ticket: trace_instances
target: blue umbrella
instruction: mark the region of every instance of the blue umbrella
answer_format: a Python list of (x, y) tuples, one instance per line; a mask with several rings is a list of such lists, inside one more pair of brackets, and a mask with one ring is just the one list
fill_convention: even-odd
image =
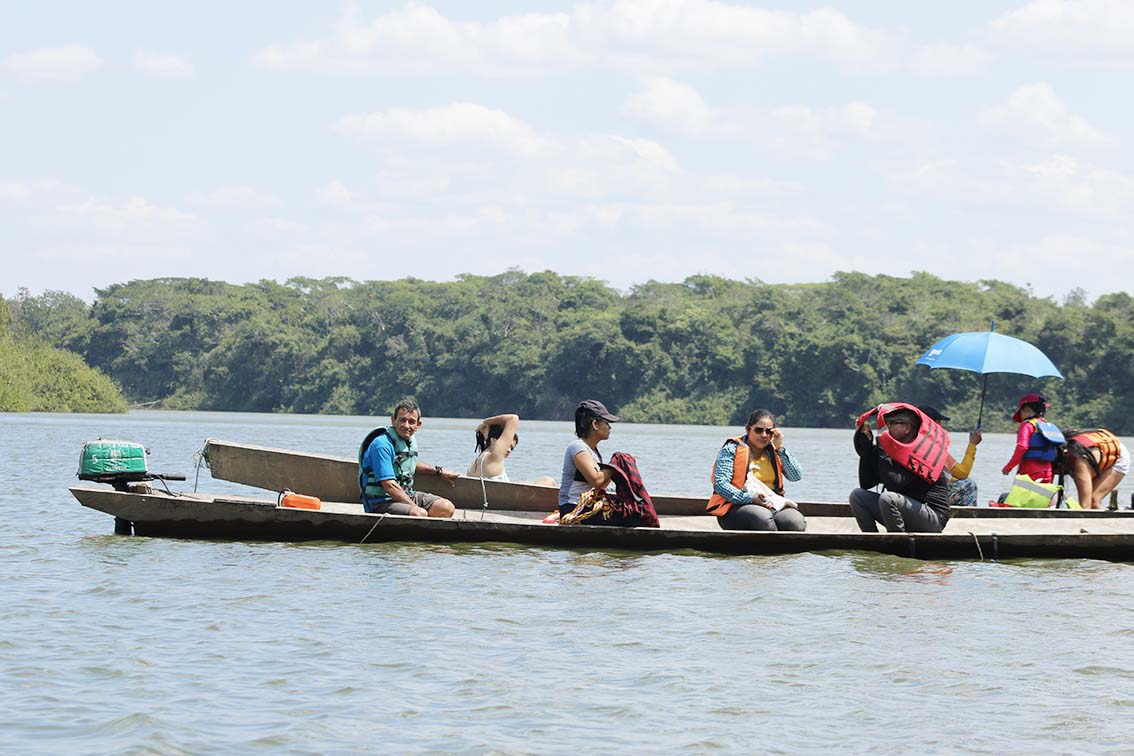
[(946, 337), (935, 343), (915, 364), (926, 364), (931, 368), (952, 368), (972, 371), (985, 376), (977, 427), (981, 425), (988, 373), (1015, 373), (1039, 378), (1048, 376), (1062, 378), (1062, 374), (1042, 351), (1028, 342), (994, 332), (995, 323), (989, 331), (957, 333)]

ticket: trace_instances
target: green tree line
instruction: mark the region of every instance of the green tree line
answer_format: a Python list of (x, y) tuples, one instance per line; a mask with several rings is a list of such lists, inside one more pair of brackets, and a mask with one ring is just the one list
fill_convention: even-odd
[[(60, 411), (65, 412), (125, 412), (127, 404), (123, 394), (108, 376), (89, 367), (80, 355), (51, 345), (33, 333), (19, 333), (24, 328), (18, 320), (13, 330), (13, 312), (9, 302), (0, 296), (0, 412)], [(90, 316), (81, 300), (84, 322)], [(45, 302), (60, 299), (57, 294), (45, 297)]]
[(384, 415), (401, 395), (415, 395), (430, 416), (477, 417), (510, 410), (532, 419), (568, 419), (579, 398), (600, 398), (630, 422), (739, 424), (753, 407), (768, 407), (791, 426), (845, 427), (856, 414), (884, 400), (932, 403), (952, 415), (955, 430), (976, 423), (982, 378), (974, 373), (917, 366), (914, 362), (938, 339), (953, 332), (995, 329), (1038, 345), (1060, 367), (1066, 381), (1005, 374), (989, 376), (984, 428), (1008, 431), (1017, 396), (1039, 389), (1054, 405), (1048, 417), (1063, 425), (1104, 425), (1124, 434), (1134, 432), (1134, 302), (1127, 293), (1108, 294), (1088, 304), (1080, 291), (1059, 302), (998, 281), (956, 282), (921, 273), (905, 278), (844, 272), (823, 283), (788, 285), (696, 275), (680, 283), (645, 282), (624, 293), (593, 279), (513, 270), (496, 276), (463, 275), (444, 284), (413, 279), (359, 282), (340, 277), (237, 285), (195, 278), (142, 279), (97, 290), (93, 305), (58, 291), (17, 300), (12, 328), (73, 352), (117, 381), (131, 401), (170, 408)]

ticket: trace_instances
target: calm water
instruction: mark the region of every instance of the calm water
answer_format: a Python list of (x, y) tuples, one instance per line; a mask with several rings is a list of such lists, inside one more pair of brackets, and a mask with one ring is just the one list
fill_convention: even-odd
[[(8, 535), (0, 546), (0, 752), (25, 754), (649, 753), (1116, 754), (1134, 751), (1134, 567), (1100, 562), (932, 563), (853, 553), (768, 557), (726, 557), (551, 551), (503, 545), (473, 546), (217, 543), (114, 537), (110, 517), (80, 507), (68, 493), (82, 442), (101, 436), (137, 440), (152, 448), (150, 469), (193, 475), (193, 454), (207, 437), (349, 455), (369, 426), (368, 419), (146, 412), (120, 417), (0, 414), (0, 494)], [(619, 425), (604, 450), (631, 450), (655, 492), (705, 493), (712, 455), (732, 429)], [(788, 429), (787, 443), (805, 463), (806, 477), (791, 490), (798, 498), (843, 500), (856, 468), (848, 432)], [(515, 479), (557, 471), (570, 430), (566, 423), (525, 423), (509, 469)], [(470, 461), (473, 421), (427, 419), (421, 434), (424, 460), (459, 467)], [(979, 450), (976, 477), (984, 494), (995, 495), (1012, 439), (990, 435)], [(200, 472), (201, 490), (242, 490), (210, 479)]]

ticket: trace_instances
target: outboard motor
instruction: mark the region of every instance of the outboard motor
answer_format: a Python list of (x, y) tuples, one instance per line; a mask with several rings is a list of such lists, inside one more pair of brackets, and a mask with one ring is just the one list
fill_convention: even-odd
[(186, 480), (184, 475), (149, 473), (146, 457), (149, 451), (140, 444), (133, 442), (100, 438), (96, 440), (85, 443), (81, 451), (77, 476), (81, 480), (110, 484), (116, 491), (129, 492), (130, 484), (158, 479), (163, 480)]

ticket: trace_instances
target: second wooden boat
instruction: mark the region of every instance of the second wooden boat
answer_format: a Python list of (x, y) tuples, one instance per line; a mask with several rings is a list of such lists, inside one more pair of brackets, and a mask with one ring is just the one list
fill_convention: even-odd
[[(333, 502), (359, 502), (358, 461), (349, 458), (317, 454), (210, 439), (205, 444), (203, 455), (214, 478), (275, 492), (289, 490)], [(446, 497), (462, 510), (482, 509), (549, 513), (557, 508), (558, 488), (517, 482), (501, 482), (461, 476), (453, 487), (436, 478), (426, 476), (416, 480), (418, 489)], [(952, 518), (1011, 519), (1072, 519), (1134, 516), (1134, 510), (1105, 511), (1101, 510), (1028, 509), (974, 507), (952, 507)], [(700, 516), (705, 514), (706, 498), (650, 493), (659, 516)], [(799, 508), (806, 517), (851, 517), (850, 505), (844, 502), (800, 501)]]

